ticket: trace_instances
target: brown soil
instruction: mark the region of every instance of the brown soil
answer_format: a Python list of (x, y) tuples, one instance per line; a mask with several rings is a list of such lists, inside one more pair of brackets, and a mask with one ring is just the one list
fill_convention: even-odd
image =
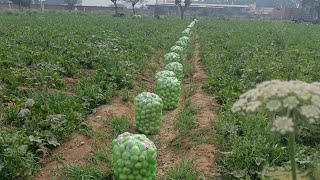
[(79, 79), (76, 79), (68, 77), (64, 77), (63, 79), (66, 83), (71, 84), (75, 84), (79, 82)]
[[(215, 107), (217, 103), (214, 98), (210, 96), (203, 92), (201, 88), (203, 83), (207, 78), (207, 76), (203, 69), (202, 65), (200, 62), (200, 58), (199, 53), (200, 45), (198, 41), (198, 37), (197, 37), (194, 54), (192, 58), (192, 63), (195, 68), (195, 72), (193, 76), (196, 88), (193, 93), (190, 99), (192, 106), (199, 108), (200, 112), (193, 117), (199, 122), (199, 126), (194, 130), (199, 130), (208, 128), (212, 128), (214, 117), (215, 119)], [(215, 156), (215, 149), (213, 144), (202, 144), (192, 147), (190, 155), (194, 160), (194, 164), (196, 169), (200, 171), (205, 179), (214, 178), (215, 174), (214, 162)], [(212, 136), (212, 133), (207, 133), (206, 136)]]
[[(183, 106), (183, 99), (181, 98), (178, 108), (172, 111), (169, 111), (165, 113), (162, 127), (159, 134), (153, 137), (153, 139), (161, 141), (156, 143), (158, 155), (157, 160), (157, 179), (163, 178), (166, 171), (180, 163), (182, 159), (188, 159), (193, 160), (195, 168), (201, 172), (202, 179), (211, 179), (216, 176), (214, 166), (215, 149), (213, 144), (202, 144), (196, 145), (192, 141), (190, 137), (181, 137), (174, 128), (174, 121)], [(193, 85), (191, 82), (195, 82), (193, 91), (190, 99), (191, 105), (200, 109), (200, 111), (194, 118), (199, 122), (199, 126), (193, 130), (199, 130), (211, 128), (215, 114), (215, 109), (216, 103), (213, 97), (207, 95), (201, 90), (202, 82), (206, 80), (207, 76), (204, 71), (200, 62), (199, 52), (200, 46), (197, 39), (195, 50), (191, 62), (195, 68), (195, 71), (192, 77), (185, 79), (182, 89), (184, 90)], [(178, 153), (173, 151), (173, 143), (176, 142), (180, 143), (182, 146)], [(213, 133), (209, 133), (205, 136), (211, 136)]]
[[(52, 152), (53, 155), (62, 154), (64, 159), (62, 160), (70, 164), (83, 164), (85, 163), (88, 156), (92, 149), (92, 140), (89, 138), (83, 135), (76, 133), (74, 133), (61, 144), (63, 145), (60, 146)], [(54, 170), (63, 167), (63, 164), (59, 162), (48, 159), (45, 163), (42, 170), (37, 174), (34, 177), (35, 180), (46, 180), (50, 179), (52, 170)]]
[(101, 123), (101, 119), (105, 119), (107, 117), (118, 116), (122, 116), (126, 117), (131, 120), (132, 123), (134, 119), (134, 111), (133, 104), (130, 102), (124, 102), (121, 97), (117, 96), (119, 97), (114, 98), (114, 99), (111, 104), (109, 104), (103, 105), (97, 108), (94, 114), (94, 118), (88, 122), (92, 127), (94, 131), (99, 131), (103, 130), (104, 125), (105, 124)]
[(157, 139), (161, 141), (157, 145), (157, 151), (158, 155), (157, 160), (157, 175), (158, 179), (164, 175), (166, 171), (172, 167), (176, 166), (180, 162), (181, 158), (181, 155), (172, 151), (171, 142), (173, 142), (176, 137), (176, 132), (174, 128), (174, 121), (175, 119), (178, 115), (181, 109), (182, 99), (183, 98), (180, 98), (179, 107), (174, 110), (166, 112), (165, 113), (163, 119), (163, 123), (159, 134), (155, 135), (154, 139)]

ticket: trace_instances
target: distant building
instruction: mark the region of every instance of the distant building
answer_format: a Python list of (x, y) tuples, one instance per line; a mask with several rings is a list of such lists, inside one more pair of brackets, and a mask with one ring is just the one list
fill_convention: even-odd
[[(44, 0), (44, 4), (49, 5), (62, 5), (67, 4), (63, 1), (65, 0)], [(79, 0), (79, 3), (76, 5), (81, 5), (82, 4), (82, 0)]]
[[(193, 15), (208, 16), (244, 16), (248, 14), (250, 10), (251, 5), (243, 5), (221, 4), (217, 4), (205, 3), (202, 1), (196, 1), (198, 2), (193, 1), (193, 3), (186, 10), (185, 14), (195, 16)], [(157, 5), (148, 5), (148, 8), (149, 14), (154, 15), (174, 15), (178, 14), (179, 8), (175, 5), (174, 0), (158, 0)]]
[(107, 7), (112, 5), (114, 4), (110, 1), (112, 0), (82, 0), (82, 1), (81, 5), (84, 6), (103, 6)]
[(44, 4), (49, 5), (61, 5), (65, 4), (64, 1), (65, 0), (45, 0), (44, 3)]

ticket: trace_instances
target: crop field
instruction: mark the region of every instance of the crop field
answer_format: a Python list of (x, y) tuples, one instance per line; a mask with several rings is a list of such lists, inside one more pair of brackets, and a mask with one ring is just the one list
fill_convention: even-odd
[[(134, 19), (130, 17), (113, 17), (107, 14), (96, 14), (76, 12), (66, 12), (0, 11), (0, 179), (142, 179), (192, 180), (201, 179), (289, 179), (296, 165), (298, 179), (320, 179), (320, 121), (320, 92), (317, 88), (320, 77), (320, 25), (296, 24), (286, 22), (231, 19), (199, 18), (197, 22), (187, 17), (184, 21), (174, 17), (155, 18), (146, 16)], [(288, 94), (272, 100), (272, 106), (261, 100), (264, 86), (258, 84), (273, 80), (280, 80), (270, 83), (271, 90), (275, 90), (276, 97), (282, 89)], [(254, 102), (256, 106), (243, 105), (252, 99), (247, 98), (239, 109), (240, 100), (248, 96), (257, 97)], [(276, 122), (279, 117), (294, 121), (294, 125)], [(292, 103), (285, 104), (284, 96), (290, 97)], [(249, 89), (260, 88), (252, 94)], [(296, 88), (302, 91), (292, 91)]]
[[(214, 126), (217, 145), (222, 153), (217, 160), (221, 169), (222, 179), (244, 178), (255, 179), (260, 179), (267, 175), (267, 169), (271, 167), (288, 166), (289, 156), (286, 136), (272, 132), (271, 130), (272, 119), (278, 114), (263, 112), (257, 114), (249, 113), (232, 113), (231, 108), (233, 103), (238, 99), (241, 94), (262, 82), (275, 79), (286, 80), (299, 80), (309, 82), (318, 82), (320, 78), (319, 44), (320, 32), (320, 27), (304, 24), (299, 25), (290, 23), (237, 20), (223, 21), (206, 19), (201, 21), (197, 27), (197, 31), (201, 36), (201, 57), (209, 76), (208, 80), (204, 85), (205, 90), (216, 97), (220, 105), (218, 112), (219, 116), (216, 120)], [(320, 147), (319, 122), (316, 122), (313, 126), (301, 127), (297, 133), (296, 160), (298, 164), (298, 169), (310, 175), (314, 164), (318, 160)], [(280, 174), (282, 179), (290, 179), (290, 174), (278, 170), (275, 175)], [(320, 177), (318, 172), (316, 179)]]

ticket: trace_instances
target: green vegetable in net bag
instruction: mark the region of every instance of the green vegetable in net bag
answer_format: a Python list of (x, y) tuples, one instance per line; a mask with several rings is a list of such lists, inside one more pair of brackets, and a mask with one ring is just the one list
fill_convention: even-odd
[(184, 48), (184, 50), (187, 48), (188, 44), (184, 41), (182, 41), (178, 40), (177, 42), (176, 40), (176, 45)]
[(190, 35), (190, 28), (186, 28), (182, 33), (183, 35), (188, 36)]
[(156, 155), (157, 157), (156, 147), (153, 142), (148, 139), (145, 135), (141, 134), (133, 134), (126, 132), (117, 137), (117, 139), (113, 140), (113, 161), (114, 175), (116, 180), (141, 180), (145, 179), (156, 180)]
[(161, 77), (163, 78), (159, 78), (156, 82), (155, 92), (160, 96), (163, 101), (163, 109), (168, 110), (175, 109), (178, 105), (180, 96), (181, 84), (179, 80), (175, 77)]
[(175, 45), (175, 47), (174, 45), (171, 49), (171, 51), (176, 53), (180, 55), (181, 59), (183, 58), (184, 52), (184, 48), (180, 46)]
[(186, 36), (182, 36), (184, 37), (179, 38), (179, 41), (182, 41), (188, 44), (189, 42), (189, 38)]
[(177, 62), (171, 62), (173, 63), (168, 63), (170, 64), (166, 65), (165, 70), (172, 71), (177, 75), (175, 76), (179, 79), (178, 80), (182, 81), (183, 79), (183, 68), (182, 64), (181, 64)]
[(134, 101), (135, 111), (135, 116), (137, 129), (142, 133), (145, 134), (157, 134), (160, 130), (162, 123), (163, 114), (162, 113), (163, 106), (163, 102), (161, 98), (157, 95), (153, 93), (145, 92), (144, 92), (136, 96), (136, 97)]
[(157, 73), (156, 72), (155, 79), (156, 80), (160, 79), (158, 78), (167, 77), (176, 77), (176, 75), (173, 71), (163, 70), (165, 71), (161, 71)]
[(171, 52), (164, 55), (164, 63), (167, 64), (171, 63), (172, 62), (181, 62), (181, 58), (179, 54), (175, 52)]
[(192, 28), (195, 24), (195, 21), (192, 21), (188, 27), (188, 28)]

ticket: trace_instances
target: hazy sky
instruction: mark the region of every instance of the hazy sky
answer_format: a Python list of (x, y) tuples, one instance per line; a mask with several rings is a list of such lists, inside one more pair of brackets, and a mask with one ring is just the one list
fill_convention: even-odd
[[(83, 3), (81, 3), (85, 6), (109, 6), (113, 4), (110, 0), (82, 0)], [(147, 0), (147, 4), (155, 4), (156, 0)], [(120, 3), (122, 3), (121, 0)]]

